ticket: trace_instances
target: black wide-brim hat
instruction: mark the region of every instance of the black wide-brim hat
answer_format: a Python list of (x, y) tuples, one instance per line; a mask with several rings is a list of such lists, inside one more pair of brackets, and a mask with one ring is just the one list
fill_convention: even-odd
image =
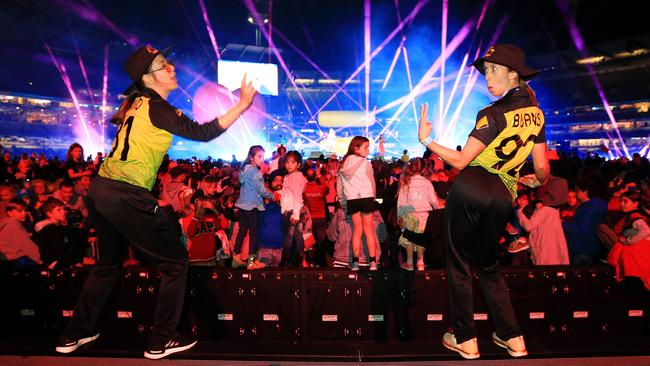
[(539, 72), (539, 71), (525, 66), (525, 54), (523, 50), (515, 46), (507, 44), (496, 44), (490, 47), (484, 56), (474, 61), (471, 65), (477, 68), (480, 73), (484, 75), (485, 73), (484, 62), (490, 62), (506, 66), (517, 72), (522, 79), (528, 80), (536, 76)]
[(137, 89), (139, 83), (143, 75), (146, 74), (151, 64), (158, 55), (166, 57), (171, 47), (166, 47), (161, 50), (156, 49), (150, 45), (146, 45), (139, 48), (131, 54), (125, 63), (124, 68), (132, 81), (132, 84), (122, 93), (127, 96)]

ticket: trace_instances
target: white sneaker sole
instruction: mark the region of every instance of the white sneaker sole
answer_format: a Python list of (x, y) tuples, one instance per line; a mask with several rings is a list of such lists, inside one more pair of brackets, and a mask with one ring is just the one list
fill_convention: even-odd
[(493, 333), (492, 338), (493, 342), (497, 345), (501, 347), (506, 349), (510, 356), (515, 357), (520, 357), (527, 356), (528, 354), (527, 350), (521, 351), (515, 351), (510, 348), (505, 341), (504, 341), (497, 336), (496, 333)]
[(460, 354), (463, 358), (468, 359), (476, 359), (480, 357), (480, 353), (472, 354), (467, 353), (465, 352), (457, 346), (454, 346), (447, 343), (443, 340), (442, 342), (443, 346), (450, 350), (451, 350)]
[(70, 353), (76, 350), (80, 347), (95, 340), (99, 337), (100, 333), (98, 333), (93, 336), (79, 339), (76, 344), (69, 346), (57, 346), (55, 349), (56, 352), (63, 353), (65, 354)]
[(185, 351), (191, 348), (197, 344), (197, 340), (192, 343), (184, 346), (166, 349), (163, 353), (156, 354), (152, 354), (145, 351), (144, 353), (144, 357), (150, 359), (160, 359), (168, 356), (172, 354)]

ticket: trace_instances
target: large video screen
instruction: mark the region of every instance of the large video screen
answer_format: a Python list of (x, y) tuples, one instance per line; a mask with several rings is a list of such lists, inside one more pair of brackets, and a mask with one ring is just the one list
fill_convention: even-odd
[(260, 94), (278, 96), (278, 72), (277, 65), (273, 64), (218, 60), (218, 83), (233, 91), (240, 88), (242, 79), (245, 73), (248, 80), (255, 80), (254, 85)]

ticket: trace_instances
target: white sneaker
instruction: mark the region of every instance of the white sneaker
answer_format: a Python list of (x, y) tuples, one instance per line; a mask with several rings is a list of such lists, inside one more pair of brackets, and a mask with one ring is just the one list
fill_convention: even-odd
[(144, 357), (150, 359), (160, 359), (168, 356), (172, 354), (185, 351), (193, 347), (197, 344), (197, 341), (193, 339), (187, 339), (183, 337), (179, 337), (174, 339), (169, 340), (165, 345), (153, 347), (148, 346), (144, 353)]
[(447, 332), (443, 336), (442, 343), (445, 347), (460, 354), (463, 358), (468, 359), (476, 359), (480, 357), (480, 354), (478, 348), (477, 339), (473, 338), (462, 343), (458, 344), (454, 334)]
[(374, 261), (369, 263), (371, 264), (370, 265), (369, 270), (372, 271), (377, 271), (378, 269), (377, 263)]
[(98, 338), (100, 334), (98, 333), (93, 335), (86, 337), (72, 339), (67, 337), (62, 337), (58, 342), (56, 346), (55, 351), (61, 353), (70, 353), (76, 350), (83, 345), (94, 341)]
[(498, 337), (496, 333), (493, 333), (492, 336), (493, 342), (497, 345), (506, 349), (509, 354), (513, 357), (520, 357), (527, 356), (528, 354), (523, 336), (514, 337), (509, 339), (505, 341)]

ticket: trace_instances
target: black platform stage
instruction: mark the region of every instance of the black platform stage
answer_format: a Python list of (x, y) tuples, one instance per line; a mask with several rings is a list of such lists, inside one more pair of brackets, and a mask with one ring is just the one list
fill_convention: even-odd
[[(260, 360), (279, 362), (405, 362), (458, 361), (460, 356), (446, 350), (439, 341), (447, 328), (447, 284), (444, 271), (409, 272), (398, 270), (352, 272), (342, 269), (273, 270), (243, 271), (209, 267), (191, 267), (181, 330), (194, 333), (200, 342), (193, 350), (176, 357), (197, 360), (238, 360), (245, 363)], [(650, 364), (650, 357), (650, 293), (635, 279), (617, 282), (610, 267), (575, 267), (503, 268), (520, 324), (525, 334), (530, 355), (526, 364), (549, 364), (533, 362), (546, 358), (569, 357), (590, 357), (583, 362), (567, 364), (596, 364), (611, 357), (627, 356), (625, 364)], [(55, 271), (23, 271), (2, 273), (1, 284), (4, 298), (0, 305), (0, 354), (31, 357), (2, 357), (1, 364), (31, 360), (36, 363), (61, 364), (53, 351), (56, 337), (72, 313), (76, 297), (87, 275), (87, 269)], [(75, 353), (75, 357), (141, 358), (152, 319), (158, 283), (157, 273), (142, 268), (128, 268), (113, 292), (100, 323), (101, 338)], [(481, 295), (475, 294), (475, 316), (482, 359), (506, 361), (508, 355), (489, 340), (493, 328)]]

